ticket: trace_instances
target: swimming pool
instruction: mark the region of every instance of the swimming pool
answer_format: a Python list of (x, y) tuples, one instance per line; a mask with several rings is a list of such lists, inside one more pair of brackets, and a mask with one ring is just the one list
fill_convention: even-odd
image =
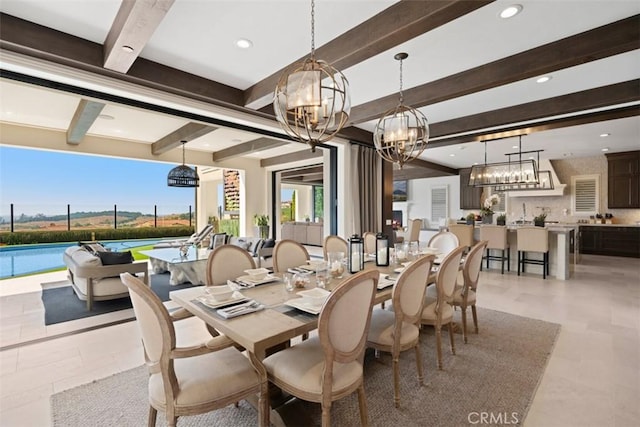
[[(32, 274), (46, 271), (57, 268), (64, 267), (63, 254), (66, 248), (77, 245), (70, 242), (68, 243), (60, 243), (29, 245), (24, 245), (0, 248), (0, 279), (4, 279), (28, 274)], [(157, 243), (161, 239), (141, 239), (139, 240), (115, 241), (109, 241), (101, 242), (106, 247), (116, 251), (121, 251), (136, 247), (150, 245)]]

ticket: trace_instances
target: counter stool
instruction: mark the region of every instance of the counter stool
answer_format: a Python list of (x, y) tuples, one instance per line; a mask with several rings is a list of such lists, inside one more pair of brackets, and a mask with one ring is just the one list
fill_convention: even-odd
[[(507, 237), (507, 226), (489, 225), (480, 225), (480, 241), (487, 241), (486, 254), (483, 258), (486, 262), (486, 268), (489, 269), (489, 261), (501, 261), (501, 274), (504, 274), (504, 269), (505, 261), (507, 261), (507, 268), (510, 272), (510, 248)], [(491, 250), (501, 250), (501, 255), (491, 255)], [(505, 255), (505, 249), (506, 251), (506, 258)]]
[(474, 236), (474, 225), (454, 224), (450, 224), (448, 227), (450, 232), (451, 232), (457, 236), (459, 241), (459, 245), (465, 247), (465, 252), (468, 252), (471, 247), (475, 245)]
[[(520, 269), (522, 265), (522, 272), (525, 273), (525, 264), (535, 264), (543, 266), (543, 280), (549, 273), (549, 246), (548, 237), (549, 233), (547, 229), (542, 227), (528, 226), (530, 227), (521, 227), (517, 229), (518, 270), (518, 275), (520, 275)], [(543, 260), (526, 258), (526, 252), (539, 252), (543, 253)]]

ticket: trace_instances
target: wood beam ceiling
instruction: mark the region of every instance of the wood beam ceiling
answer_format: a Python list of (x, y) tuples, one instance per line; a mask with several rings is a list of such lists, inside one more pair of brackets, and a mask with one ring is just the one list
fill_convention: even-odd
[(67, 132), (67, 144), (78, 145), (82, 140), (101, 112), (105, 105), (104, 103), (81, 99), (77, 107), (73, 117), (69, 125)]
[(279, 140), (270, 138), (263, 138), (265, 137), (238, 144), (234, 146), (214, 152), (212, 155), (213, 161), (217, 162), (226, 160), (231, 158), (238, 157), (254, 152), (278, 147), (289, 144), (290, 141)]
[(188, 142), (211, 132), (218, 128), (200, 123), (190, 122), (178, 129), (153, 143), (151, 147), (151, 151), (153, 155), (158, 155), (164, 153), (181, 145), (182, 141)]
[(123, 0), (104, 43), (104, 68), (109, 69), (123, 73), (127, 72), (141, 52), (173, 4), (175, 0)]
[(263, 159), (259, 162), (261, 167), (266, 167), (295, 162), (319, 158), (323, 156), (322, 149), (318, 148), (315, 153), (308, 149), (303, 150), (283, 155)]

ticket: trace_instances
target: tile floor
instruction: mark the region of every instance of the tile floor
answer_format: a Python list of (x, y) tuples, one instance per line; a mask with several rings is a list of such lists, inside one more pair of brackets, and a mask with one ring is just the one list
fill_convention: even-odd
[[(628, 427), (640, 425), (640, 410), (637, 399), (640, 394), (640, 262), (636, 259), (593, 256), (583, 256), (570, 281), (544, 280), (534, 273), (518, 277), (515, 273), (500, 275), (498, 269), (482, 273), (478, 304), (483, 307), (562, 324), (562, 329), (524, 425), (528, 427), (547, 426), (609, 426)], [(143, 361), (142, 350), (135, 322), (54, 338), (54, 336), (89, 326), (98, 321), (116, 320), (127, 313), (111, 314), (102, 319), (91, 318), (47, 327), (43, 326), (43, 309), (40, 299), (40, 283), (64, 279), (66, 273), (62, 272), (0, 281), (0, 349), (0, 401), (0, 426), (51, 426), (49, 398), (51, 394), (140, 365)], [(195, 340), (206, 335), (204, 328), (194, 318), (178, 324), (184, 336)], [(45, 337), (51, 339), (27, 345), (4, 349), (17, 343)]]

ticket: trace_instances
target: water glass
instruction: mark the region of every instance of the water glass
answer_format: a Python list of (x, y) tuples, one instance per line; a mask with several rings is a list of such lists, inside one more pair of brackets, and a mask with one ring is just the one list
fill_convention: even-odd
[(327, 263), (317, 264), (316, 271), (316, 283), (317, 287), (325, 289), (330, 279), (329, 270), (329, 266)]
[(327, 254), (329, 265), (329, 271), (332, 278), (342, 278), (345, 269), (344, 260), (344, 252), (330, 252)]
[(294, 288), (294, 275), (291, 273), (287, 272), (283, 274), (283, 277), (284, 287), (287, 292), (293, 292)]

